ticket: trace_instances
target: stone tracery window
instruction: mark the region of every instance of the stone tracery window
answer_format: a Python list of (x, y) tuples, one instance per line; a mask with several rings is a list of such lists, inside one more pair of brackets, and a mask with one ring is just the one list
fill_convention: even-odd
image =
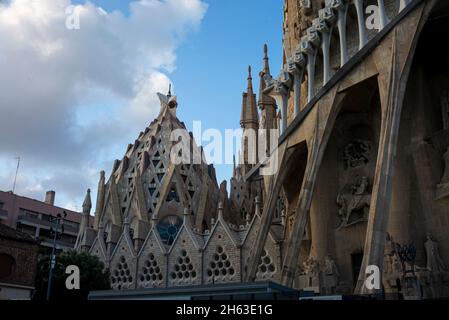
[(272, 258), (271, 257), (268, 252), (264, 249), (262, 253), (261, 258), (259, 261), (259, 264), (257, 274), (257, 278), (262, 279), (266, 279), (273, 278), (276, 272), (276, 268)]
[(114, 289), (118, 289), (119, 290), (124, 289), (131, 288), (132, 285), (134, 280), (129, 266), (124, 256), (121, 256), (115, 266), (115, 268), (111, 273), (111, 284)]
[(228, 255), (222, 246), (218, 246), (209, 264), (207, 271), (208, 282), (212, 282), (213, 283), (217, 281), (221, 282), (228, 281), (233, 279), (235, 275), (235, 270), (230, 260)]
[(186, 250), (182, 249), (180, 254), (175, 263), (170, 276), (172, 280), (178, 283), (191, 283), (197, 278), (197, 273), (194, 267), (193, 263)]
[(163, 275), (160, 266), (154, 253), (149, 253), (144, 263), (144, 264), (141, 268), (139, 276), (140, 284), (141, 287), (157, 287), (163, 285)]

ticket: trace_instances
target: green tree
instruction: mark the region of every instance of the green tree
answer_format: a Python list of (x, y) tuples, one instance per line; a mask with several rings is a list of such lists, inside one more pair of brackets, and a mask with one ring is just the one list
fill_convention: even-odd
[[(87, 253), (81, 253), (74, 251), (62, 252), (57, 256), (52, 278), (51, 293), (50, 300), (87, 300), (89, 292), (93, 290), (110, 290), (110, 278), (109, 271), (105, 269), (104, 265), (97, 256), (94, 256)], [(36, 281), (36, 290), (34, 300), (45, 300), (48, 286), (49, 262), (48, 256), (40, 260), (38, 264), (38, 269)], [(68, 265), (74, 265), (78, 267), (80, 271), (80, 289), (68, 290), (65, 284), (67, 277), (71, 275), (64, 273)]]

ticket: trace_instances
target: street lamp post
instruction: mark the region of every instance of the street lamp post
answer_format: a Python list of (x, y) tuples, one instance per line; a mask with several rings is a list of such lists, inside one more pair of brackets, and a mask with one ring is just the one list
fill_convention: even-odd
[[(52, 253), (50, 257), (49, 274), (46, 300), (48, 301), (50, 300), (51, 290), (51, 286), (52, 282), (53, 272), (56, 262), (56, 241), (58, 237), (58, 228), (59, 224), (61, 227), (61, 231), (59, 235), (59, 237), (61, 236), (64, 231), (64, 227), (63, 222), (65, 218), (67, 215), (66, 211), (64, 210), (62, 216), (59, 212), (56, 217), (51, 217), (50, 220), (51, 223), (55, 223), (55, 227), (53, 231), (54, 235), (53, 236), (53, 240)], [(52, 231), (52, 229), (49, 230)]]

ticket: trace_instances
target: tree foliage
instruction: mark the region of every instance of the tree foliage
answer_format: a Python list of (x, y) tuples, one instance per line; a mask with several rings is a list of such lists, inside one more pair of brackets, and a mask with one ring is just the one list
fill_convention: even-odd
[[(93, 290), (110, 290), (110, 278), (109, 271), (105, 269), (104, 265), (97, 256), (94, 256), (87, 253), (82, 253), (74, 251), (60, 253), (56, 258), (56, 263), (53, 272), (50, 300), (87, 300), (89, 292)], [(34, 300), (45, 300), (48, 286), (49, 266), (50, 257), (47, 256), (39, 261), (36, 282), (36, 290)], [(65, 283), (67, 278), (70, 274), (65, 274), (66, 268), (70, 265), (78, 266), (80, 273), (80, 289), (67, 290)]]

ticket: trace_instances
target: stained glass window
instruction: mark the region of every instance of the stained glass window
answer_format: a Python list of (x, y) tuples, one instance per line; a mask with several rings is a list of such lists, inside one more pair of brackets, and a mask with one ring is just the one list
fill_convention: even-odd
[(175, 215), (170, 215), (161, 219), (157, 226), (157, 229), (160, 235), (161, 239), (165, 244), (170, 245), (172, 244), (183, 223), (183, 220), (179, 217)]

